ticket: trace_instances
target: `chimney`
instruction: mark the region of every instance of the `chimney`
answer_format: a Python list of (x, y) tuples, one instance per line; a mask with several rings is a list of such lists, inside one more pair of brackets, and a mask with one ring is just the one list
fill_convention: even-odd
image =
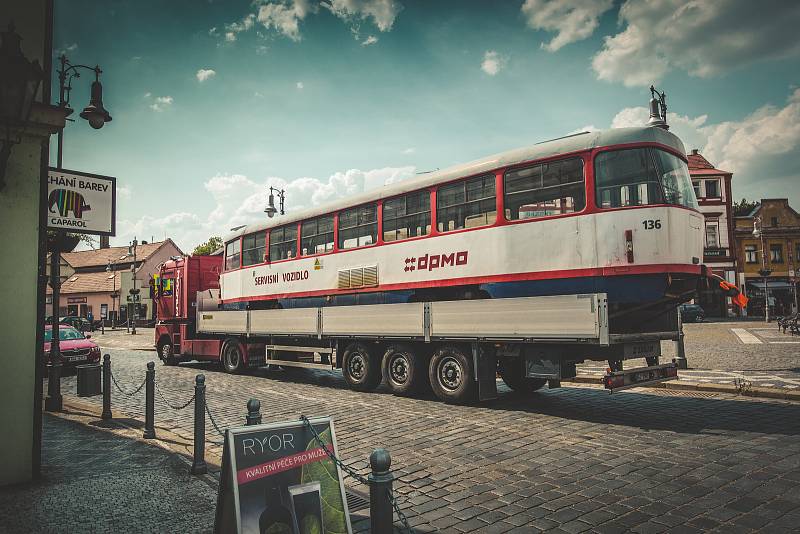
[(692, 155), (697, 155), (699, 154), (699, 150), (697, 149), (692, 149)]
[(110, 238), (109, 236), (101, 235), (100, 238), (100, 249), (102, 249), (109, 248), (110, 244)]

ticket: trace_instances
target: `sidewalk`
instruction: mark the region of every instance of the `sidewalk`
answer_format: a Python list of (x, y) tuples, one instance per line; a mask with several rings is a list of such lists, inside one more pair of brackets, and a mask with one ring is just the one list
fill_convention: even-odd
[(92, 332), (92, 339), (103, 349), (145, 350), (151, 351), (155, 351), (154, 338), (155, 328), (137, 328), (136, 335), (130, 334), (123, 325), (113, 330), (106, 328), (104, 334), (99, 330)]
[[(214, 478), (209, 475), (202, 477), (190, 476), (188, 462), (178, 455), (152, 445), (49, 414), (44, 414), (42, 476), (38, 482), (0, 489), (0, 530), (13, 533), (138, 532), (213, 532), (217, 487)], [(107, 426), (121, 428), (118, 423), (112, 422)], [(101, 426), (97, 421), (90, 425)]]

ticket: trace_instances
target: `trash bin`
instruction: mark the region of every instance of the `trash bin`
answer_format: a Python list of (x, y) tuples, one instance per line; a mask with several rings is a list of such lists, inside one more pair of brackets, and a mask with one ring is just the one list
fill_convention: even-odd
[(90, 397), (102, 394), (102, 368), (100, 364), (90, 364), (86, 365), (81, 365), (76, 367), (77, 383), (77, 393), (79, 397)]

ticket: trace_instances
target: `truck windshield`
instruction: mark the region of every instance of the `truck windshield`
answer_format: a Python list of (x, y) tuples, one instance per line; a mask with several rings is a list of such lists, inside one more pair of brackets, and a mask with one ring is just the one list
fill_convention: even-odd
[(667, 204), (680, 205), (692, 208), (698, 207), (688, 170), (687, 164), (679, 158), (663, 150), (654, 148), (637, 148), (602, 152), (595, 159), (595, 175), (597, 203), (600, 208), (612, 208), (659, 204)]

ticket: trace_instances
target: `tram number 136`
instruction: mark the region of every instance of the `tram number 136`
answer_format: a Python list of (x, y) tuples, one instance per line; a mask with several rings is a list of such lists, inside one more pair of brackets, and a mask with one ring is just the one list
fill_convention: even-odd
[(659, 219), (653, 220), (649, 219), (642, 221), (644, 228), (644, 229), (648, 230), (657, 229), (661, 229), (661, 220)]

